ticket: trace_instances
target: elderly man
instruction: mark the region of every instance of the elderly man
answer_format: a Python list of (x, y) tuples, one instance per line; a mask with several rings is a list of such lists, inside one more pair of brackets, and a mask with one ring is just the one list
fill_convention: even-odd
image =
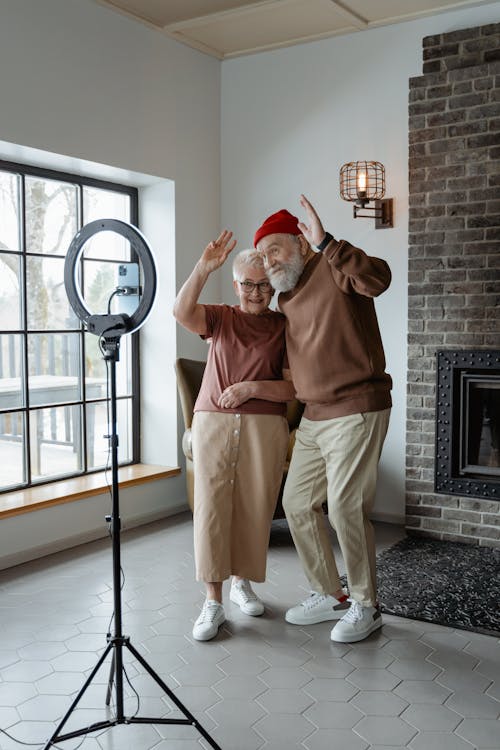
[[(392, 380), (385, 370), (385, 359), (373, 299), (389, 287), (391, 275), (388, 265), (381, 259), (370, 257), (344, 240), (336, 241), (324, 228), (314, 208), (303, 195), (300, 201), (308, 217), (307, 226), (284, 209), (267, 218), (255, 234), (254, 245), (263, 258), (267, 275), (274, 288), (280, 292), (278, 300), (279, 309), (286, 317), (286, 339), (289, 364), (298, 399), (305, 403), (305, 411), (298, 432), (283, 499), (283, 504), (293, 539), (312, 590), (310, 598), (286, 611), (286, 621), (300, 625), (338, 619), (331, 632), (331, 640), (354, 643), (365, 638), (383, 623), (377, 603), (374, 534), (369, 515), (375, 494), (378, 464), (389, 421)], [(325, 498), (328, 502), (328, 518), (337, 535), (347, 572), (349, 599), (342, 588), (322, 510)]]

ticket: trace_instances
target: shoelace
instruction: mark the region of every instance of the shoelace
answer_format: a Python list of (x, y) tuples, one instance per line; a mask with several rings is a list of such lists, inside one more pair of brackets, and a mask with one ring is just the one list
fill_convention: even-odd
[(346, 613), (341, 619), (347, 622), (351, 623), (355, 623), (362, 619), (363, 614), (361, 605), (356, 601), (349, 599), (351, 605), (349, 609)]
[(235, 585), (236, 590), (240, 592), (243, 596), (246, 602), (254, 601), (257, 600), (257, 597), (246, 580), (243, 582)]
[(205, 601), (201, 612), (196, 623), (199, 624), (212, 623), (216, 616), (218, 611), (219, 605), (215, 603)]
[(302, 604), (305, 610), (308, 610), (317, 606), (323, 602), (326, 598), (325, 594), (320, 594), (317, 592), (311, 592), (311, 594)]

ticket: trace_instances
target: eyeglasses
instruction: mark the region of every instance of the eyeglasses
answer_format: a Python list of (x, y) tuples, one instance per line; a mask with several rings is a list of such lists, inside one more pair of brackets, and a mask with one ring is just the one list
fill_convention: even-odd
[(268, 293), (273, 290), (272, 285), (267, 281), (256, 283), (246, 280), (244, 281), (237, 281), (240, 285), (245, 293), (250, 293), (257, 287), (261, 293)]

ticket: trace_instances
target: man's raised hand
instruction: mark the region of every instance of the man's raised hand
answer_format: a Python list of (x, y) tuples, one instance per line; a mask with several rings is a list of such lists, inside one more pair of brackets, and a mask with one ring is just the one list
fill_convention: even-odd
[(304, 236), (311, 245), (320, 245), (326, 235), (321, 221), (313, 206), (304, 195), (300, 195), (300, 204), (305, 209), (307, 216), (308, 224), (298, 221), (298, 227)]

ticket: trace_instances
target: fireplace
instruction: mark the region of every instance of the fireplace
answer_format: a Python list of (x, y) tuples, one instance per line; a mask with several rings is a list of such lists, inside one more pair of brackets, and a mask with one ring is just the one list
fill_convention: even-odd
[(443, 350), (437, 352), (436, 454), (435, 459), (435, 490), (439, 493), (489, 499), (500, 499), (500, 351), (485, 350), (453, 351)]
[[(423, 38), (423, 74), (410, 78), (409, 105), (408, 365), (406, 443), (406, 524), (409, 534), (500, 548), (500, 479), (491, 445), (492, 418), (490, 400), (498, 395), (500, 341), (498, 280), (500, 271), (498, 190), (500, 183), (500, 119), (498, 115), (500, 76), (495, 77), (493, 57), (500, 47), (500, 26), (496, 24), (456, 30)], [(436, 388), (436, 350), (441, 350)]]

